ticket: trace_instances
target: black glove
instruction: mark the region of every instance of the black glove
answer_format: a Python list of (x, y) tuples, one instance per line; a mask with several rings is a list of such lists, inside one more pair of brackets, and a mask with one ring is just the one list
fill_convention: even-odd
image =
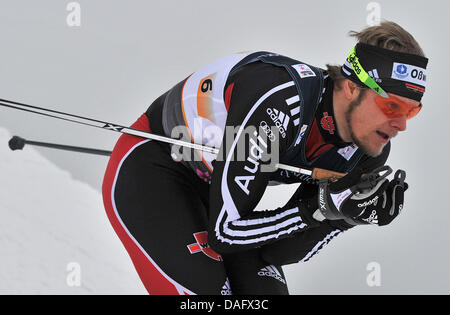
[(327, 180), (321, 180), (319, 184), (319, 190), (318, 201), (320, 213), (327, 219), (332, 220), (338, 220), (343, 219), (348, 223), (354, 225), (370, 224), (382, 226), (390, 223), (394, 218), (398, 216), (403, 207), (404, 193), (409, 186), (404, 182), (406, 175), (405, 171), (401, 170), (397, 170), (392, 181), (389, 181), (386, 177), (393, 172), (389, 166), (383, 166), (368, 174), (363, 175), (362, 168), (357, 168), (336, 182), (330, 182)]

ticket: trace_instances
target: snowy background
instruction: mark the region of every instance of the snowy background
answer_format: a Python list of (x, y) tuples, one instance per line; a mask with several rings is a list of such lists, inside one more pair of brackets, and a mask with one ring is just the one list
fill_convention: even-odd
[[(155, 98), (193, 71), (216, 59), (237, 51), (260, 50), (274, 51), (322, 67), (327, 63), (341, 63), (354, 43), (347, 31), (365, 28), (373, 11), (368, 1), (236, 1), (197, 1), (81, 0), (81, 26), (70, 27), (67, 23), (67, 5), (72, 1), (50, 0), (31, 1), (19, 0), (0, 0), (0, 97), (126, 125), (133, 123)], [(95, 156), (26, 147), (24, 151), (11, 152), (6, 144), (13, 134), (32, 140), (62, 143), (111, 150), (119, 134), (0, 108), (0, 293), (79, 294), (142, 294), (146, 293), (104, 213), (100, 190), (107, 158)], [(449, 172), (446, 165), (449, 148), (449, 129), (446, 125), (450, 112), (447, 99), (450, 2), (409, 0), (405, 1), (377, 1), (382, 18), (397, 22), (415, 37), (429, 58), (427, 95), (423, 98), (424, 108), (418, 117), (408, 123), (408, 131), (393, 140), (393, 150), (388, 162), (392, 167), (405, 169), (410, 187), (406, 196), (405, 210), (400, 219), (385, 228), (360, 227), (343, 234), (308, 263), (292, 265), (285, 268), (291, 293), (296, 294), (443, 294), (450, 294), (450, 208), (446, 200)], [(281, 204), (296, 187), (271, 188), (260, 205), (267, 208)], [(380, 286), (368, 286), (369, 266), (374, 263), (382, 269)], [(71, 283), (74, 262), (81, 272), (80, 287)]]
[[(144, 292), (122, 245), (114, 233), (103, 210), (103, 204), (101, 194), (87, 184), (73, 179), (69, 172), (59, 168), (31, 147), (22, 152), (12, 152), (7, 145), (1, 145), (0, 150), (0, 215), (0, 294), (118, 294), (122, 293), (131, 294)], [(0, 127), (0, 143), (7, 143), (11, 135), (4, 129)], [(80, 286), (75, 281), (78, 267), (79, 272)]]

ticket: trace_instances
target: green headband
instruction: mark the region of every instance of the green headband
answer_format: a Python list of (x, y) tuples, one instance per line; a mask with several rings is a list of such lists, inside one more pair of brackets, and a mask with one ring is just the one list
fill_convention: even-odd
[(360, 81), (378, 94), (385, 98), (389, 97), (387, 93), (375, 82), (363, 68), (360, 63), (357, 56), (356, 57), (355, 45), (350, 51), (348, 55), (347, 60), (349, 62), (358, 78)]

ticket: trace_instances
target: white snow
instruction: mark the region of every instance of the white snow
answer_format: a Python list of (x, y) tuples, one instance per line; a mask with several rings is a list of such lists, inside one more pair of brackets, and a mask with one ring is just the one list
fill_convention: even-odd
[[(110, 225), (104, 210), (101, 194), (88, 185), (73, 179), (69, 173), (60, 169), (43, 157), (31, 147), (25, 147), (23, 151), (11, 151), (6, 144), (12, 136), (4, 129), (0, 127), (0, 294), (147, 294), (141, 283), (125, 250)], [(79, 266), (79, 275), (73, 266)], [(74, 279), (80, 279), (79, 284)]]

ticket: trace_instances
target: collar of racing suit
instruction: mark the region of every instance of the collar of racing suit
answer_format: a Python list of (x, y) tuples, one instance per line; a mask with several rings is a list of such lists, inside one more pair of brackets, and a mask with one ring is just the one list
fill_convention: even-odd
[(336, 147), (340, 148), (347, 147), (353, 143), (345, 142), (343, 141), (338, 132), (338, 128), (334, 114), (333, 103), (333, 88), (334, 84), (331, 78), (327, 77), (325, 80), (325, 90), (322, 96), (322, 99), (319, 104), (316, 111), (315, 116), (316, 122), (319, 128), (318, 128), (323, 138), (325, 143), (334, 145)]

